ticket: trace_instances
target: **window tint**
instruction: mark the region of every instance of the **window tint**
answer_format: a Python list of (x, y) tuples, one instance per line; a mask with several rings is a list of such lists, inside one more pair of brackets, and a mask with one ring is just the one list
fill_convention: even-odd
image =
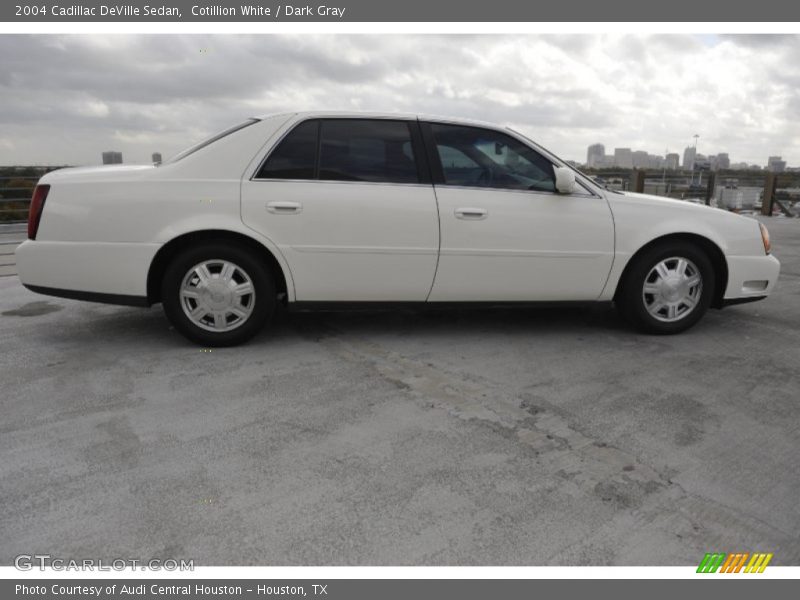
[(291, 131), (271, 154), (259, 172), (256, 178), (291, 179), (314, 179), (318, 140), (319, 120), (310, 120), (303, 122)]
[(500, 132), (478, 128), (452, 125), (432, 124), (431, 128), (442, 165), (445, 184), (450, 185), (507, 189), (555, 191), (554, 173), (552, 164), (532, 149), (510, 136)]
[(411, 134), (408, 123), (400, 121), (382, 120), (331, 119), (323, 121), (321, 131), (319, 179), (329, 180), (401, 183), (418, 183), (419, 178), (411, 141)]

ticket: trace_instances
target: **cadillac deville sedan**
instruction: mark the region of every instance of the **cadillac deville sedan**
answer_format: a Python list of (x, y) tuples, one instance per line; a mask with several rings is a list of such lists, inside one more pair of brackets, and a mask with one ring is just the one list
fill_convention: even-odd
[(314, 112), (274, 115), (246, 120), (160, 165), (61, 169), (45, 175), (32, 194), (27, 240), (15, 252), (22, 284), (38, 293), (109, 303), (146, 306), (160, 302), (174, 327), (192, 341), (209, 346), (234, 345), (248, 340), (268, 322), (279, 302), (295, 309), (352, 305), (571, 302), (613, 302), (632, 325), (651, 334), (677, 333), (694, 325), (710, 307), (762, 299), (774, 289), (780, 264), (771, 254), (768, 232), (758, 221), (716, 209), (663, 198), (607, 190), (568, 166), (564, 161), (515, 131), (486, 123), (411, 115)]

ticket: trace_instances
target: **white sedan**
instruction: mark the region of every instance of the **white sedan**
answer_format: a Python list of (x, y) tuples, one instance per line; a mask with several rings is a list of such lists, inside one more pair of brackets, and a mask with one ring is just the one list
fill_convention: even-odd
[(103, 302), (146, 306), (160, 302), (174, 327), (196, 343), (216, 346), (238, 344), (252, 337), (270, 318), (279, 302), (298, 309), (361, 303), (439, 305), (446, 303), (613, 302), (634, 326), (651, 333), (677, 333), (695, 324), (710, 307), (761, 299), (771, 292), (779, 275), (779, 263), (771, 254), (767, 231), (758, 221), (716, 209), (668, 199), (606, 190), (516, 131), (484, 123), (408, 115), (316, 112), (274, 115), (249, 119), (159, 165), (61, 169), (43, 176), (34, 192), (29, 217), (29, 239), (16, 249), (18, 269), (23, 285), (38, 293)]

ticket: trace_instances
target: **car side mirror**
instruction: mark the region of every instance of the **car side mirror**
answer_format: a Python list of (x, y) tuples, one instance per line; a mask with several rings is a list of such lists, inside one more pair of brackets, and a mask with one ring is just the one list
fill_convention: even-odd
[(555, 177), (555, 187), (558, 192), (564, 194), (570, 194), (575, 192), (577, 185), (574, 171), (566, 167), (554, 167)]

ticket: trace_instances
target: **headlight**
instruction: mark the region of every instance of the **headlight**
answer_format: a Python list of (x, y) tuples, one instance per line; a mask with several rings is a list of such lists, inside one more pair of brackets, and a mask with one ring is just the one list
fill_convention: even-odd
[(759, 223), (760, 230), (763, 243), (766, 254), (770, 254), (771, 249), (771, 245), (770, 236), (768, 231), (765, 225), (761, 223)]

